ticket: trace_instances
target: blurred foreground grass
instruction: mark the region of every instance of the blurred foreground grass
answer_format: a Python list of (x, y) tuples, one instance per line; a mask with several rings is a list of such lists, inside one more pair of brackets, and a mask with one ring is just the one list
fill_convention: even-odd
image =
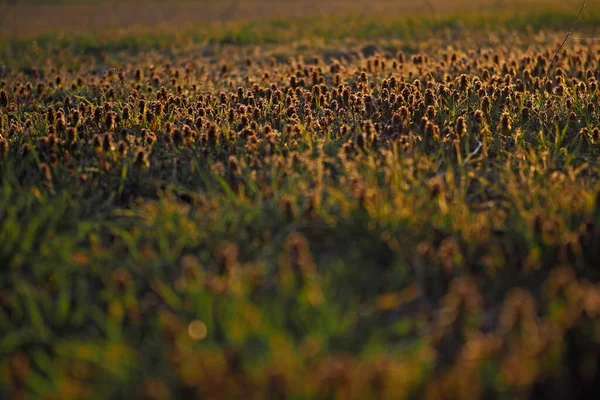
[[(464, 398), (588, 398), (599, 393), (600, 363), (600, 219), (598, 90), (600, 41), (569, 40), (546, 78), (553, 55), (577, 12), (558, 5), (506, 9), (501, 1), (484, 12), (453, 10), (433, 14), (419, 10), (403, 15), (357, 14), (203, 23), (184, 27), (147, 25), (116, 30), (97, 27), (88, 32), (63, 26), (2, 35), (0, 55), (0, 397), (13, 398)], [(588, 7), (577, 30), (579, 36), (597, 35), (598, 8)]]

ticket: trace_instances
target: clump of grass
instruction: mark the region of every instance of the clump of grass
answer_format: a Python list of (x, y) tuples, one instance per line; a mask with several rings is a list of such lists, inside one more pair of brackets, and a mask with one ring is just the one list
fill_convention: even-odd
[[(323, 398), (474, 398), (488, 396), (564, 398), (596, 393), (600, 350), (595, 333), (599, 324), (600, 190), (597, 184), (600, 122), (597, 114), (599, 46), (595, 41), (564, 46), (551, 61), (564, 32), (545, 30), (543, 40), (521, 35), (510, 49), (497, 43), (510, 32), (466, 27), (451, 31), (451, 39), (418, 41), (413, 47), (390, 38), (375, 45), (359, 38), (333, 50), (297, 43), (303, 54), (291, 47), (216, 46), (219, 56), (200, 57), (181, 41), (171, 51), (108, 52), (102, 57), (75, 56), (66, 67), (62, 54), (43, 53), (48, 61), (34, 70), (10, 67), (0, 92), (0, 282), (0, 394), (6, 397), (116, 398), (140, 395), (156, 398), (192, 397)], [(305, 29), (317, 31), (323, 28), (317, 19)]]

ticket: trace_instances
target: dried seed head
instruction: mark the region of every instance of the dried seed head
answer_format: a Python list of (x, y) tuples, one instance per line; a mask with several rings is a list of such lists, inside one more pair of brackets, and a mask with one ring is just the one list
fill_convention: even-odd
[(500, 128), (503, 133), (507, 133), (508, 132), (512, 129), (512, 123), (511, 118), (509, 113), (505, 112), (504, 112), (501, 117), (500, 122)]
[(403, 124), (403, 120), (400, 114), (398, 113), (394, 113), (392, 116), (392, 125), (396, 127), (401, 127)]
[(408, 109), (406, 106), (402, 106), (399, 111), (399, 113), (402, 119), (405, 120), (409, 117), (409, 113), (410, 114)]
[(114, 131), (116, 127), (116, 123), (117, 116), (115, 112), (111, 111), (110, 111), (105, 114), (105, 130), (111, 132), (109, 131)]
[(488, 69), (484, 69), (482, 73), (482, 81), (486, 82), (489, 81), (490, 77), (490, 73)]
[(194, 136), (194, 132), (189, 125), (185, 124), (182, 128), (182, 134), (184, 138), (191, 138)]
[(127, 105), (126, 104), (123, 108), (122, 113), (122, 119), (125, 121), (129, 120), (131, 116), (131, 110), (129, 106)]
[(430, 106), (427, 107), (426, 116), (430, 121), (433, 121), (435, 118), (437, 113), (434, 107), (430, 105)]
[(96, 107), (93, 112), (93, 116), (94, 120), (96, 123), (100, 123), (101, 122), (102, 114), (102, 110), (100, 107)]
[(595, 104), (591, 102), (587, 104), (587, 112), (590, 114), (594, 114), (596, 110)]
[(465, 91), (468, 88), (469, 84), (467, 75), (463, 74), (460, 77), (459, 84), (459, 88), (461, 91)]
[(489, 96), (486, 95), (482, 98), (481, 103), (481, 107), (484, 112), (488, 114), (491, 110), (491, 100)]
[(48, 107), (47, 111), (46, 112), (46, 118), (49, 125), (52, 126), (55, 124), (56, 114), (55, 109), (52, 107)]

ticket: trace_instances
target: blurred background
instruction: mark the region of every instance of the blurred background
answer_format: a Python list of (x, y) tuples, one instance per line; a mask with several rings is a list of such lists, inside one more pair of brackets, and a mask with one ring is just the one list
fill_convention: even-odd
[(535, 8), (549, 5), (562, 8), (576, 9), (581, 0), (378, 0), (197, 0), (178, 0), (174, 1), (158, 0), (127, 0), (123, 1), (85, 0), (0, 0), (0, 35), (38, 34), (59, 31), (68, 32), (113, 29), (128, 30), (135, 27), (172, 26), (176, 27), (209, 22), (228, 22), (237, 20), (306, 17), (332, 15), (424, 14), (434, 16), (442, 13), (467, 11), (472, 12), (501, 12)]

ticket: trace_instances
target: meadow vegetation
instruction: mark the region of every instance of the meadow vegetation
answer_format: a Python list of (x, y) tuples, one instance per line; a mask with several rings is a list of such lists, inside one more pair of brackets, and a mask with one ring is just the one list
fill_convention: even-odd
[(456, 5), (391, 15), (330, 12), (287, 19), (279, 14), (241, 20), (114, 29), (101, 24), (88, 31), (78, 24), (49, 20), (27, 32), (27, 19), (10, 19), (0, 33), (0, 398), (173, 399), (177, 398), (366, 399), (582, 398), (600, 393), (600, 123), (599, 118), (600, 8), (589, 5), (570, 41), (554, 56), (573, 20), (579, 5), (483, 2), (483, 10), (467, 11), (464, 1)]

